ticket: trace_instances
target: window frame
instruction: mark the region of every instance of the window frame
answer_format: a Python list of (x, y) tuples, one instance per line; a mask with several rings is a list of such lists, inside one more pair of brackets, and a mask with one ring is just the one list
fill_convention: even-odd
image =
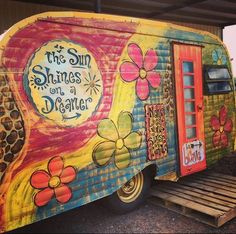
[[(227, 94), (231, 92), (233, 92), (232, 81), (232, 75), (227, 65), (204, 65), (203, 73), (204, 81), (204, 95), (212, 95)], [(210, 79), (208, 71), (212, 68), (223, 68), (227, 69), (229, 74), (229, 78), (225, 79), (224, 78), (216, 79)], [(226, 90), (218, 91), (211, 92), (208, 87), (208, 84), (211, 83), (218, 83), (220, 82), (227, 82), (229, 84), (230, 88), (230, 90)]]

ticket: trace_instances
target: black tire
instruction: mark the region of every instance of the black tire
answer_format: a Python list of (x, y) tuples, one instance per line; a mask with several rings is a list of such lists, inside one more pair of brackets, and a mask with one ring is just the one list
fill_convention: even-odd
[[(103, 200), (103, 205), (113, 212), (119, 214), (123, 214), (132, 211), (140, 206), (146, 199), (148, 195), (148, 192), (151, 186), (152, 180), (153, 180), (152, 173), (151, 174), (148, 168), (139, 173), (135, 176), (117, 191)], [(124, 188), (135, 179), (136, 181), (138, 177), (142, 183), (142, 187), (137, 189), (135, 189), (139, 191), (134, 191), (134, 195), (130, 200), (128, 196), (126, 199), (126, 193), (124, 193)], [(141, 179), (140, 178), (143, 178), (143, 180)]]

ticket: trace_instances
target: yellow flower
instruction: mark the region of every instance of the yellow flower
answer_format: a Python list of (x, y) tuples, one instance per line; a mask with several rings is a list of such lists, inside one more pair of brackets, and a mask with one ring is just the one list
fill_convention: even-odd
[(130, 163), (130, 149), (134, 150), (139, 148), (142, 140), (141, 133), (137, 132), (131, 132), (132, 128), (132, 121), (133, 121), (131, 113), (127, 112), (121, 112), (118, 117), (117, 127), (111, 119), (104, 119), (99, 123), (98, 128), (98, 135), (106, 140), (100, 143), (94, 148), (92, 157), (94, 162), (98, 166), (107, 166), (114, 155), (115, 160), (115, 164), (118, 169), (120, 169), (128, 167)]

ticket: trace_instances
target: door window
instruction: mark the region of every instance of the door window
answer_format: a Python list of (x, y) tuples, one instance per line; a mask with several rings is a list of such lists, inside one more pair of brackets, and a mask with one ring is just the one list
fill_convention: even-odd
[(192, 61), (183, 61), (182, 64), (183, 74), (182, 72), (183, 78), (184, 97), (184, 101), (185, 121), (186, 141), (193, 140), (195, 140), (197, 136), (196, 135), (196, 121), (195, 102), (195, 95), (194, 76), (194, 65)]

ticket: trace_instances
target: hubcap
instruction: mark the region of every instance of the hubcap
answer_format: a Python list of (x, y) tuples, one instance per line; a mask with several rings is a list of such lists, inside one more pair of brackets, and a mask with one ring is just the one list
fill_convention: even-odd
[(130, 180), (120, 188), (117, 192), (118, 196), (120, 200), (126, 203), (130, 203), (136, 200), (140, 194), (142, 190), (143, 186), (144, 179), (142, 173), (139, 173)]

